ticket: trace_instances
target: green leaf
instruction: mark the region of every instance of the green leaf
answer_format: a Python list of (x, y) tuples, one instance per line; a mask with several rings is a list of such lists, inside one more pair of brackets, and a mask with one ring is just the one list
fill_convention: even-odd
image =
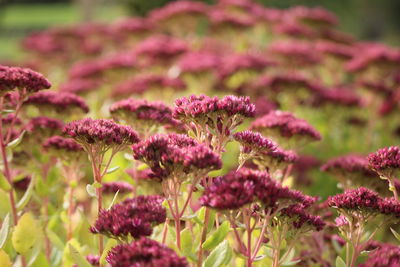
[(110, 238), (111, 239), (108, 239), (102, 254), (100, 258), (100, 263), (104, 265), (105, 263), (106, 265), (106, 257), (111, 249), (117, 245), (118, 245), (118, 241), (114, 239)]
[(46, 184), (42, 178), (39, 178), (37, 181), (35, 186), (36, 192), (38, 195), (44, 197), (44, 196), (48, 196), (49, 192), (49, 188), (47, 182)]
[(339, 256), (337, 256), (335, 264), (335, 267), (346, 267), (346, 264), (343, 259)]
[(118, 196), (119, 192), (119, 189), (115, 194), (107, 210), (110, 210), (111, 208), (114, 204)]
[(295, 265), (300, 262), (301, 262), (301, 259), (297, 260), (296, 260), (283, 263), (281, 266), (291, 266)]
[(40, 237), (40, 226), (31, 213), (27, 212), (20, 218), (12, 234), (12, 243), (14, 248), (19, 254), (26, 255), (34, 249), (36, 244)]
[(111, 168), (106, 171), (106, 174), (110, 174), (118, 170), (119, 169), (121, 168), (118, 166)]
[(65, 245), (62, 240), (58, 237), (56, 233), (55, 233), (51, 230), (50, 229), (46, 229), (47, 236), (51, 242), (55, 247), (61, 251), (63, 251), (65, 246)]
[(25, 130), (18, 136), (20, 137), (18, 137), (9, 143), (7, 144), (7, 148), (11, 148), (10, 149), (17, 147), (21, 142), (26, 132)]
[(391, 229), (391, 231), (397, 240), (400, 241), (400, 234), (396, 232), (393, 228), (389, 228)]
[(87, 261), (73, 245), (69, 244), (68, 246), (70, 254), (73, 260), (78, 266), (79, 267), (93, 267)]
[(181, 243), (182, 253), (187, 257), (192, 254), (193, 244), (193, 238), (191, 233), (189, 229), (187, 228), (186, 228), (182, 231), (181, 232)]
[(148, 165), (143, 163), (144, 164), (139, 165), (137, 168), (138, 171), (142, 171), (147, 169), (150, 167)]
[(36, 182), (35, 181), (35, 177), (36, 176), (32, 175), (30, 183), (26, 191), (23, 196), (19, 201), (17, 204), (17, 208), (18, 210), (22, 210), (28, 203), (30, 199), (32, 196), (34, 187)]
[(228, 234), (230, 230), (230, 224), (228, 221), (224, 221), (219, 227), (219, 228), (210, 235), (202, 245), (203, 249), (207, 250), (211, 250), (213, 249), (220, 243), (225, 239)]
[(86, 190), (89, 195), (90, 196), (94, 198), (98, 198), (97, 197), (96, 187), (91, 184), (87, 184), (86, 186)]
[(209, 255), (206, 259), (203, 265), (203, 267), (219, 267), (224, 265), (228, 259), (231, 254), (230, 252), (230, 248), (227, 240), (225, 240), (217, 246)]
[(9, 192), (11, 190), (11, 186), (9, 182), (7, 180), (3, 173), (4, 172), (0, 172), (0, 188), (7, 192)]
[(3, 222), (2, 226), (0, 230), (0, 249), (2, 249), (7, 239), (10, 227), (10, 214), (7, 214)]
[(12, 266), (12, 262), (11, 262), (10, 258), (7, 253), (0, 249), (0, 262), (2, 267), (10, 267)]

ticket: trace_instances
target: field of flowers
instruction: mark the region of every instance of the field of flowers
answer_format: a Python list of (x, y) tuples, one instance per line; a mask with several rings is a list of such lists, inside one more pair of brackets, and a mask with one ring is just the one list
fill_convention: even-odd
[(176, 1), (153, 11), (145, 18), (125, 18), (109, 24), (88, 24), (52, 28), (26, 36), (22, 44), (28, 55), (23, 62), (0, 64), (0, 150), (1, 154), (0, 191), (0, 267), (91, 267), (183, 267), (256, 266), (391, 267), (400, 266), (400, 237), (397, 224), (400, 220), (400, 112), (400, 49), (377, 43), (361, 42), (337, 29), (337, 18), (327, 10), (299, 6), (284, 10), (267, 8), (248, 0), (221, 0), (213, 6), (191, 1)]

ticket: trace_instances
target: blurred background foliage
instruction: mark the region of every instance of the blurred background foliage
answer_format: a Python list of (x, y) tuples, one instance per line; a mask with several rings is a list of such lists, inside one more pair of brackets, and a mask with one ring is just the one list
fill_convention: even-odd
[[(153, 9), (172, 1), (170, 0), (50, 0), (0, 0), (0, 60), (5, 60), (22, 56), (19, 46), (19, 40), (28, 33), (46, 28), (50, 26), (77, 23), (81, 21), (110, 21), (122, 16), (136, 15), (143, 16)], [(258, 2), (270, 7), (285, 8), (296, 5), (322, 6), (338, 15), (340, 22), (340, 29), (353, 35), (362, 40), (376, 40), (383, 41), (391, 45), (400, 45), (400, 0), (258, 0)], [(212, 4), (215, 0), (201, 0)]]

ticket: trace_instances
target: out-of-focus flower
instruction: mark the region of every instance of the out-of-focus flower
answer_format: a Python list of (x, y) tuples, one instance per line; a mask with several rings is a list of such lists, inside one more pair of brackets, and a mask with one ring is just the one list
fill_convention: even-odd
[(142, 75), (137, 75), (122, 82), (115, 87), (112, 93), (112, 96), (117, 97), (127, 97), (133, 95), (142, 95), (147, 92), (155, 91), (155, 95), (156, 93), (164, 91), (168, 89), (173, 89), (173, 91), (180, 91), (185, 89), (186, 87), (185, 83), (179, 79), (173, 79), (166, 76), (154, 74), (144, 74)]
[(48, 91), (44, 92), (39, 92), (30, 96), (24, 103), (24, 105), (36, 107), (42, 114), (51, 114), (56, 113), (57, 116), (65, 117), (81, 113), (82, 114), (89, 112), (89, 108), (84, 99), (74, 94), (65, 92)]
[(93, 266), (98, 266), (100, 262), (100, 256), (91, 254), (87, 255), (89, 256), (86, 256), (87, 261)]
[(102, 184), (102, 190), (103, 194), (115, 195), (118, 191), (119, 193), (120, 194), (127, 194), (133, 192), (133, 186), (129, 183), (121, 181), (116, 181), (112, 182), (106, 182)]
[(190, 266), (189, 265), (185, 258), (181, 258), (171, 249), (153, 240), (145, 238), (140, 239), (129, 244), (122, 244), (115, 247), (111, 249), (106, 258), (107, 262), (113, 267), (140, 266), (186, 267)]
[(43, 142), (42, 146), (46, 152), (50, 153), (55, 156), (70, 162), (73, 161), (81, 161), (84, 155), (82, 146), (77, 143), (71, 138), (66, 138), (59, 136), (52, 136)]
[[(321, 139), (320, 133), (316, 130), (305, 120), (296, 118), (295, 116), (288, 112), (276, 111), (272, 111), (264, 116), (255, 120), (251, 125), (251, 130), (257, 131), (262, 133), (263, 135), (271, 138), (279, 143), (286, 143), (289, 141), (293, 141), (293, 145), (301, 145), (308, 142), (312, 141), (316, 141)], [(280, 142), (278, 141), (284, 139), (284, 142)]]
[(61, 85), (60, 86), (60, 91), (65, 92), (67, 92), (79, 95), (84, 95), (95, 90), (100, 87), (101, 83), (100, 81), (93, 79), (72, 79), (66, 82)]
[(359, 96), (353, 90), (349, 88), (338, 87), (336, 88), (327, 89), (318, 91), (313, 101), (315, 106), (321, 106), (330, 104), (334, 106), (351, 107), (362, 107), (364, 103), (363, 99)]
[(269, 46), (267, 50), (274, 55), (276, 59), (286, 67), (292, 69), (298, 67), (302, 67), (313, 66), (321, 61), (321, 55), (318, 53), (316, 51), (313, 44), (305, 42), (283, 41), (275, 41)]
[(153, 196), (140, 196), (135, 198), (127, 199), (120, 203), (113, 206), (108, 210), (102, 210), (99, 214), (99, 216), (94, 225), (90, 229), (91, 232), (97, 234), (102, 234), (114, 238), (124, 240), (130, 236), (136, 239), (142, 236), (149, 236), (152, 232), (152, 227), (165, 222), (166, 218), (166, 211), (162, 205), (163, 198), (154, 194)]
[(393, 267), (400, 266), (400, 247), (398, 246), (387, 243), (372, 251), (368, 256), (368, 258), (366, 262), (359, 265), (361, 267)]
[(354, 51), (353, 47), (346, 45), (340, 44), (333, 42), (324, 41), (321, 41), (317, 42), (315, 47), (317, 51), (318, 51), (327, 56), (333, 57), (336, 59), (343, 60), (348, 60), (352, 58), (355, 51)]
[(139, 142), (138, 134), (130, 127), (117, 124), (111, 120), (100, 119), (94, 120), (90, 118), (85, 118), (85, 119), (74, 121), (67, 124), (64, 128), (63, 132), (73, 138), (77, 143), (81, 144), (88, 153), (91, 151), (90, 147), (95, 146), (99, 149), (96, 153), (104, 153), (111, 148), (115, 148), (118, 150), (122, 149), (126, 146), (135, 143)]
[(148, 38), (143, 41), (137, 45), (134, 49), (133, 53), (144, 60), (145, 60), (145, 64), (149, 64), (150, 61), (153, 65), (157, 63), (163, 65), (169, 64), (173, 61), (179, 56), (186, 52), (188, 48), (185, 42), (176, 38), (164, 35), (156, 35)]
[(337, 24), (337, 19), (334, 14), (324, 9), (319, 7), (311, 8), (303, 6), (298, 6), (290, 9), (286, 14), (287, 16), (296, 21), (316, 28), (323, 27), (333, 26)]
[(206, 51), (198, 51), (194, 52), (188, 52), (180, 59), (179, 64), (180, 69), (182, 73), (190, 73), (194, 74), (208, 72), (212, 72), (216, 70), (216, 68), (220, 66), (221, 61), (221, 57), (215, 53), (213, 53)]
[(387, 189), (387, 184), (381, 180), (380, 180), (378, 176), (374, 171), (370, 170), (368, 161), (366, 157), (358, 155), (351, 155), (347, 155), (338, 157), (331, 159), (322, 166), (321, 169), (322, 170), (333, 174), (338, 181), (343, 185), (345, 189), (356, 188), (362, 186), (370, 188), (377, 191), (381, 191), (386, 187)]
[(41, 74), (33, 71), (29, 69), (16, 67), (9, 67), (0, 65), (0, 93), (2, 96), (6, 93), (15, 89), (17, 89), (21, 91), (26, 90), (26, 94), (31, 94), (51, 87), (51, 83)]
[(116, 119), (125, 121), (127, 124), (131, 125), (141, 133), (147, 136), (153, 132), (156, 132), (159, 127), (166, 123), (169, 123), (172, 119), (172, 110), (162, 102), (149, 102), (143, 99), (136, 99), (130, 98), (114, 103), (110, 108), (110, 112), (113, 118)]
[(191, 17), (192, 16), (205, 16), (209, 8), (206, 4), (199, 2), (187, 1), (181, 0), (172, 2), (165, 6), (161, 8), (153, 10), (149, 15), (151, 20), (156, 22), (160, 24), (169, 23), (165, 20), (174, 19), (179, 16)]
[(29, 135), (34, 135), (38, 137), (44, 138), (59, 134), (61, 134), (64, 124), (63, 122), (57, 119), (42, 116), (40, 117), (36, 117), (31, 119), (25, 127)]

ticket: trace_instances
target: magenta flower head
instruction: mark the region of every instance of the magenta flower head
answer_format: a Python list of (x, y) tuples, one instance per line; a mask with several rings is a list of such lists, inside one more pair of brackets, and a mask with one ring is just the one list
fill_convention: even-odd
[(168, 90), (173, 91), (181, 91), (187, 88), (184, 82), (178, 78), (174, 79), (162, 75), (156, 74), (143, 74), (141, 75), (136, 75), (122, 82), (115, 87), (112, 93), (112, 97), (128, 97), (132, 95), (142, 95), (146, 93), (152, 93), (156, 94), (164, 92)]
[(284, 220), (288, 224), (293, 225), (295, 231), (300, 231), (301, 233), (305, 233), (311, 231), (321, 231), (324, 227), (326, 223), (322, 220), (320, 216), (316, 216), (309, 213), (305, 211), (304, 206), (300, 204), (295, 204), (297, 205), (292, 205), (287, 208), (283, 209), (280, 214), (280, 220)]
[(353, 47), (348, 45), (336, 43), (337, 42), (320, 41), (316, 43), (316, 49), (327, 57), (335, 58), (335, 59), (343, 61), (348, 60), (352, 58), (355, 51)]
[(39, 92), (30, 96), (24, 103), (24, 105), (36, 107), (41, 113), (58, 116), (66, 117), (71, 116), (77, 114), (83, 114), (89, 112), (89, 108), (84, 99), (74, 94), (65, 92), (47, 91), (45, 92)]
[(96, 90), (96, 89), (100, 87), (101, 83), (99, 80), (93, 79), (72, 79), (66, 82), (61, 85), (60, 86), (60, 91), (62, 92), (66, 92), (75, 94), (80, 95), (85, 95)]
[(400, 218), (400, 202), (394, 198), (390, 198), (385, 198), (380, 201), (379, 206), (380, 213), (384, 215), (384, 219), (389, 222), (398, 223)]
[(94, 120), (90, 118), (85, 118), (85, 119), (74, 121), (67, 124), (64, 128), (64, 133), (72, 138), (84, 148), (89, 154), (96, 153), (104, 154), (107, 150), (112, 149), (116, 151), (123, 149), (127, 146), (138, 142), (139, 140), (138, 134), (130, 127), (117, 124), (111, 120), (100, 119)]
[(356, 155), (347, 155), (331, 159), (323, 165), (321, 166), (321, 170), (333, 174), (346, 189), (362, 186), (367, 186), (367, 187), (376, 189), (376, 186), (380, 180), (378, 176), (375, 172), (371, 171), (369, 167), (367, 158), (362, 156)]
[[(189, 1), (179, 0), (181, 1), (176, 1), (172, 2), (161, 8), (153, 10), (150, 14), (151, 19), (159, 24), (163, 24), (168, 23), (169, 20), (173, 20), (177, 19), (177, 17), (181, 16), (188, 17), (205, 16), (208, 9), (208, 7), (205, 3)], [(184, 20), (180, 22), (185, 22)], [(183, 27), (186, 25), (182, 25)]]
[(185, 52), (186, 52), (188, 48), (186, 43), (183, 41), (169, 36), (163, 35), (156, 35), (148, 38), (143, 41), (136, 46), (133, 52), (139, 57), (139, 60), (145, 61), (144, 64), (148, 64), (150, 63), (155, 64), (168, 65), (172, 62), (179, 56)]
[(370, 165), (372, 169), (382, 176), (388, 178), (386, 179), (391, 179), (397, 176), (400, 172), (400, 147), (396, 146), (391, 146), (393, 147), (388, 147), (380, 149), (374, 153), (372, 153), (368, 156), (368, 160)]
[(349, 88), (338, 87), (336, 88), (321, 90), (319, 90), (315, 96), (314, 103), (312, 103), (316, 106), (325, 106), (327, 105), (335, 107), (353, 107), (358, 108), (363, 106), (363, 102), (362, 98), (355, 93), (353, 89)]
[(118, 192), (120, 194), (128, 194), (132, 192), (133, 192), (134, 188), (130, 183), (121, 181), (115, 181), (113, 182), (106, 182), (102, 184), (102, 190), (103, 194), (105, 194), (113, 196)]
[(264, 137), (259, 133), (254, 132), (247, 130), (248, 131), (239, 132), (234, 134), (233, 137), (236, 141), (240, 143), (240, 150), (239, 163), (241, 167), (248, 158), (255, 157), (260, 154), (270, 151), (274, 151), (278, 148), (276, 144), (270, 140)]
[(33, 71), (29, 69), (16, 67), (9, 67), (0, 65), (0, 95), (4, 95), (6, 93), (15, 89), (18, 89), (21, 93), (26, 94), (31, 94), (42, 90), (51, 88), (51, 83), (41, 74)]
[(219, 210), (234, 210), (250, 204), (256, 201), (256, 190), (257, 190), (261, 180), (270, 179), (267, 172), (261, 172), (248, 169), (242, 169), (237, 172), (231, 172), (224, 176), (213, 178), (211, 186), (207, 186), (200, 200), (201, 205), (204, 206)]
[(122, 244), (115, 247), (111, 249), (106, 258), (107, 262), (113, 267), (121, 267), (132, 266), (136, 267), (143, 266), (184, 267), (188, 267), (189, 265), (185, 258), (180, 258), (175, 252), (175, 251), (153, 240), (145, 238), (140, 239), (129, 244)]
[(25, 127), (26, 130), (29, 136), (35, 136), (42, 139), (48, 137), (55, 135), (61, 134), (64, 126), (64, 123), (60, 120), (42, 116), (40, 117), (36, 117), (31, 119)]
[(247, 154), (242, 152), (242, 160), (246, 159), (251, 159), (259, 168), (264, 170), (268, 170), (269, 173), (273, 174), (280, 169), (281, 171), (289, 165), (297, 161), (298, 157), (295, 151), (288, 150), (284, 150), (278, 146), (275, 150), (267, 151), (260, 151), (256, 154), (254, 150)]
[(271, 137), (271, 138), (279, 143), (285, 144), (286, 143), (291, 143), (288, 145), (296, 146), (300, 146), (306, 143), (313, 141), (317, 141), (321, 139), (320, 133), (316, 130), (306, 121), (302, 119), (297, 118), (289, 112), (276, 111), (272, 111), (264, 116), (255, 120), (251, 125), (251, 130), (260, 132), (265, 136)]
[(328, 205), (341, 211), (342, 214), (348, 214), (362, 216), (366, 216), (373, 215), (379, 213), (379, 205), (382, 200), (377, 193), (364, 187), (359, 187), (361, 188), (350, 190), (346, 190), (344, 193), (329, 197), (328, 200)]
[(387, 243), (382, 245), (370, 253), (366, 262), (362, 264), (358, 265), (361, 267), (393, 267), (400, 266), (400, 247), (398, 246)]
[(108, 210), (102, 210), (99, 214), (99, 216), (94, 225), (90, 229), (91, 232), (95, 234), (102, 234), (116, 239), (127, 240), (129, 236), (136, 239), (142, 236), (147, 236), (151, 235), (153, 227), (166, 221), (166, 209), (162, 206), (163, 198), (157, 195), (153, 195), (151, 196), (139, 196), (135, 198), (127, 199), (120, 203), (113, 206)]
[(290, 9), (287, 14), (287, 16), (293, 19), (298, 22), (303, 23), (309, 26), (317, 28), (324, 27), (328, 27), (333, 26), (337, 24), (337, 19), (334, 14), (324, 9), (319, 7), (311, 8), (303, 6), (299, 6)]
[(143, 99), (136, 99), (131, 98), (114, 103), (112, 106), (111, 104), (110, 110), (111, 116), (115, 119), (124, 121), (128, 124), (133, 126), (136, 129), (142, 134), (146, 136), (152, 132), (156, 132), (159, 127), (166, 123), (169, 123), (172, 119), (172, 110), (162, 102), (159, 101), (155, 102), (149, 102)]
[(43, 149), (47, 152), (55, 156), (67, 161), (82, 161), (85, 154), (82, 146), (77, 143), (71, 138), (66, 138), (59, 136), (52, 136), (44, 141), (42, 145)]
[(297, 67), (306, 67), (313, 66), (319, 63), (321, 60), (320, 54), (316, 52), (314, 46), (310, 43), (306, 42), (282, 41), (276, 41), (269, 46), (268, 51), (274, 55), (276, 59), (286, 67), (290, 69)]
[(266, 59), (264, 55), (258, 54), (233, 54), (228, 56), (223, 57), (219, 69), (219, 76), (221, 81), (228, 89), (233, 90), (240, 88), (244, 84), (248, 83), (253, 79), (267, 67), (275, 65), (273, 61)]
[(197, 75), (195, 74), (213, 73), (221, 63), (221, 57), (215, 53), (210, 52), (206, 51), (197, 51), (193, 52), (188, 52), (183, 55), (179, 62), (179, 67), (182, 73), (186, 74), (190, 74)]
[[(221, 100), (216, 97), (211, 98), (207, 96), (203, 95), (198, 96), (192, 95), (193, 96), (180, 98), (175, 101), (175, 107), (173, 113), (173, 118), (180, 120), (190, 127), (195, 134), (198, 141), (203, 142), (211, 140), (212, 145), (216, 147), (218, 146), (223, 147), (230, 137), (234, 129), (243, 122), (244, 118), (253, 117), (255, 114), (255, 106), (250, 103), (249, 97), (224, 96)], [(218, 140), (212, 140), (214, 137), (219, 137)], [(217, 144), (214, 142), (220, 142)]]
[(135, 160), (136, 159), (142, 161), (150, 166), (155, 175), (161, 177), (167, 177), (174, 176), (179, 177), (179, 175), (191, 173), (201, 173), (206, 174), (207, 172), (221, 168), (222, 164), (220, 157), (209, 148), (202, 144), (198, 144), (195, 140), (190, 138), (185, 135), (175, 134), (156, 134), (147, 139), (140, 142), (132, 147)]

